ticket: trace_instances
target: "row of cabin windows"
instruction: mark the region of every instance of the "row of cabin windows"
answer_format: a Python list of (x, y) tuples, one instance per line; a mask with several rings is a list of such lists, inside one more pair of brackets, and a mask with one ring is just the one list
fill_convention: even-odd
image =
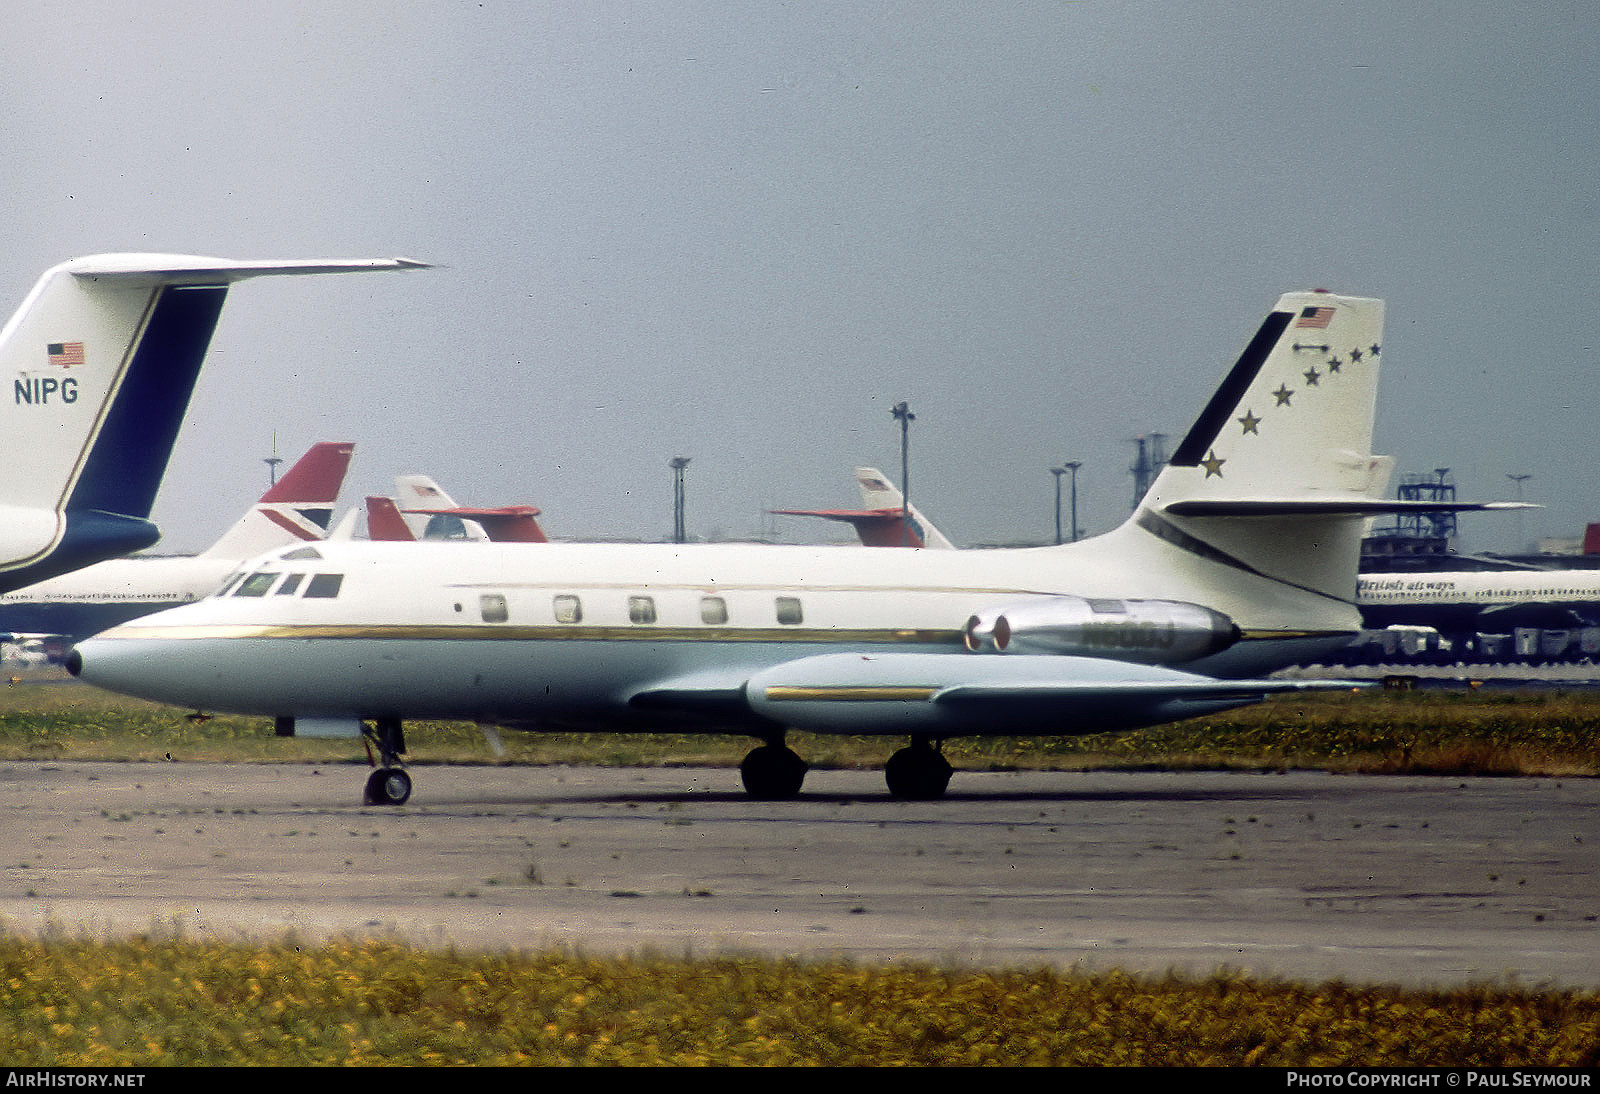
[(333, 598), (338, 596), (342, 583), (343, 574), (321, 574), (289, 573), (274, 591), (273, 586), (282, 575), (278, 572), (258, 571), (244, 578), (230, 591), (226, 586), (219, 595), (229, 595), (245, 597), (265, 597), (270, 591), (277, 596), (291, 596), (298, 592), (305, 598)]
[[(574, 625), (583, 622), (582, 600), (576, 595), (560, 594), (553, 597), (553, 614), (557, 624)], [(629, 623), (649, 626), (659, 621), (654, 597), (643, 595), (628, 596), (627, 604)], [(509, 621), (509, 607), (503, 594), (481, 594), (480, 599), (480, 613), (484, 622), (499, 623)], [(703, 596), (700, 601), (700, 620), (707, 625), (722, 625), (728, 623), (729, 615), (726, 600), (719, 596)], [(777, 597), (775, 601), (775, 619), (781, 625), (798, 625), (804, 621), (800, 599), (792, 597)]]

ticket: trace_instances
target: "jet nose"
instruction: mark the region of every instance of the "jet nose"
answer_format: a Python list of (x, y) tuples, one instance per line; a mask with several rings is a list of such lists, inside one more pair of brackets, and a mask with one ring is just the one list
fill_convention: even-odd
[(119, 694), (177, 705), (190, 705), (184, 688), (183, 664), (174, 665), (170, 652), (160, 640), (96, 637), (77, 643), (64, 658), (63, 665), (73, 678), (87, 685)]

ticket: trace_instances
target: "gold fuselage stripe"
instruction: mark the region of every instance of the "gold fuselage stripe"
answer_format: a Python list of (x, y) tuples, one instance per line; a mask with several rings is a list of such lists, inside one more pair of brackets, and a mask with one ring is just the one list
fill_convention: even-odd
[(940, 689), (932, 686), (838, 686), (831, 687), (809, 686), (773, 686), (764, 690), (765, 699), (776, 701), (826, 701), (849, 702), (906, 701), (927, 701)]
[[(99, 637), (121, 639), (197, 640), (253, 638), (262, 639), (524, 641), (609, 641), (750, 643), (763, 642), (831, 644), (862, 643), (928, 645), (963, 645), (965, 632), (956, 629), (768, 627), (764, 628), (698, 627), (670, 627), (647, 624), (621, 625), (399, 624), (195, 624), (183, 626), (157, 626), (129, 622)], [(1349, 636), (1345, 631), (1246, 631), (1241, 640), (1250, 641)]]
[(869, 643), (960, 645), (963, 637), (960, 630), (787, 628), (667, 627), (644, 624), (621, 626), (523, 626), (490, 624), (440, 625), (389, 624), (372, 625), (260, 624), (228, 624), (173, 626), (144, 626), (129, 623), (101, 637), (124, 639), (196, 640), (252, 638), (265, 639), (525, 641), (575, 641)]

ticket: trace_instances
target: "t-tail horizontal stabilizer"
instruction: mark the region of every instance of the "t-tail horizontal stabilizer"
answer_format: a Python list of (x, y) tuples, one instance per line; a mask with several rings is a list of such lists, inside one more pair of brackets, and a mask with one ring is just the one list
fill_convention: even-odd
[(148, 518), (228, 290), (234, 282), (255, 277), (423, 268), (410, 259), (249, 261), (165, 254), (108, 254), (70, 260), (47, 271), (0, 333), (0, 364), (12, 379), (11, 400), (0, 400), (0, 427), (9, 444), (6, 470), (0, 474), (0, 590), (11, 589), (155, 543), (159, 533)]

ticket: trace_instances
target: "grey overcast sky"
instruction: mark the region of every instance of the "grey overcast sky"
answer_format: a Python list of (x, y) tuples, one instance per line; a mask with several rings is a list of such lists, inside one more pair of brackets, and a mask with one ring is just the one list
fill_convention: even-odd
[(426, 272), (247, 282), (232, 292), (156, 507), (166, 550), (203, 549), (266, 485), (266, 455), (293, 458), (318, 439), (357, 443), (345, 500), (388, 491), (395, 473), (429, 472), (463, 503), (539, 505), (554, 536), (661, 538), (672, 530), (670, 457), (686, 455), (689, 533), (834, 539), (832, 525), (762, 515), (770, 506), (855, 505), (854, 465), (900, 473), (894, 403), (911, 404), (912, 499), (959, 544), (1046, 540), (1053, 533), (1051, 465), (1080, 459), (1080, 523), (1100, 532), (1128, 514), (1135, 436), (1163, 432), (1175, 444), (1280, 291), (1323, 287), (1389, 301), (1378, 441), (1404, 475), (1448, 467), (1464, 498), (1510, 498), (1516, 473), (1542, 512), (1466, 518), (1463, 548), (1508, 551), (1524, 536), (1575, 536), (1599, 518), (1595, 295), (1600, 257), (1600, 40), (1592, 0), (1425, 0), (967, 3), (483, 2), (332, 0), (263, 4), (11, 0), (5, 20), (0, 188), (8, 203), (4, 306), (13, 309), (44, 268), (71, 256), (126, 249), (261, 258), (413, 256), (441, 267)]

